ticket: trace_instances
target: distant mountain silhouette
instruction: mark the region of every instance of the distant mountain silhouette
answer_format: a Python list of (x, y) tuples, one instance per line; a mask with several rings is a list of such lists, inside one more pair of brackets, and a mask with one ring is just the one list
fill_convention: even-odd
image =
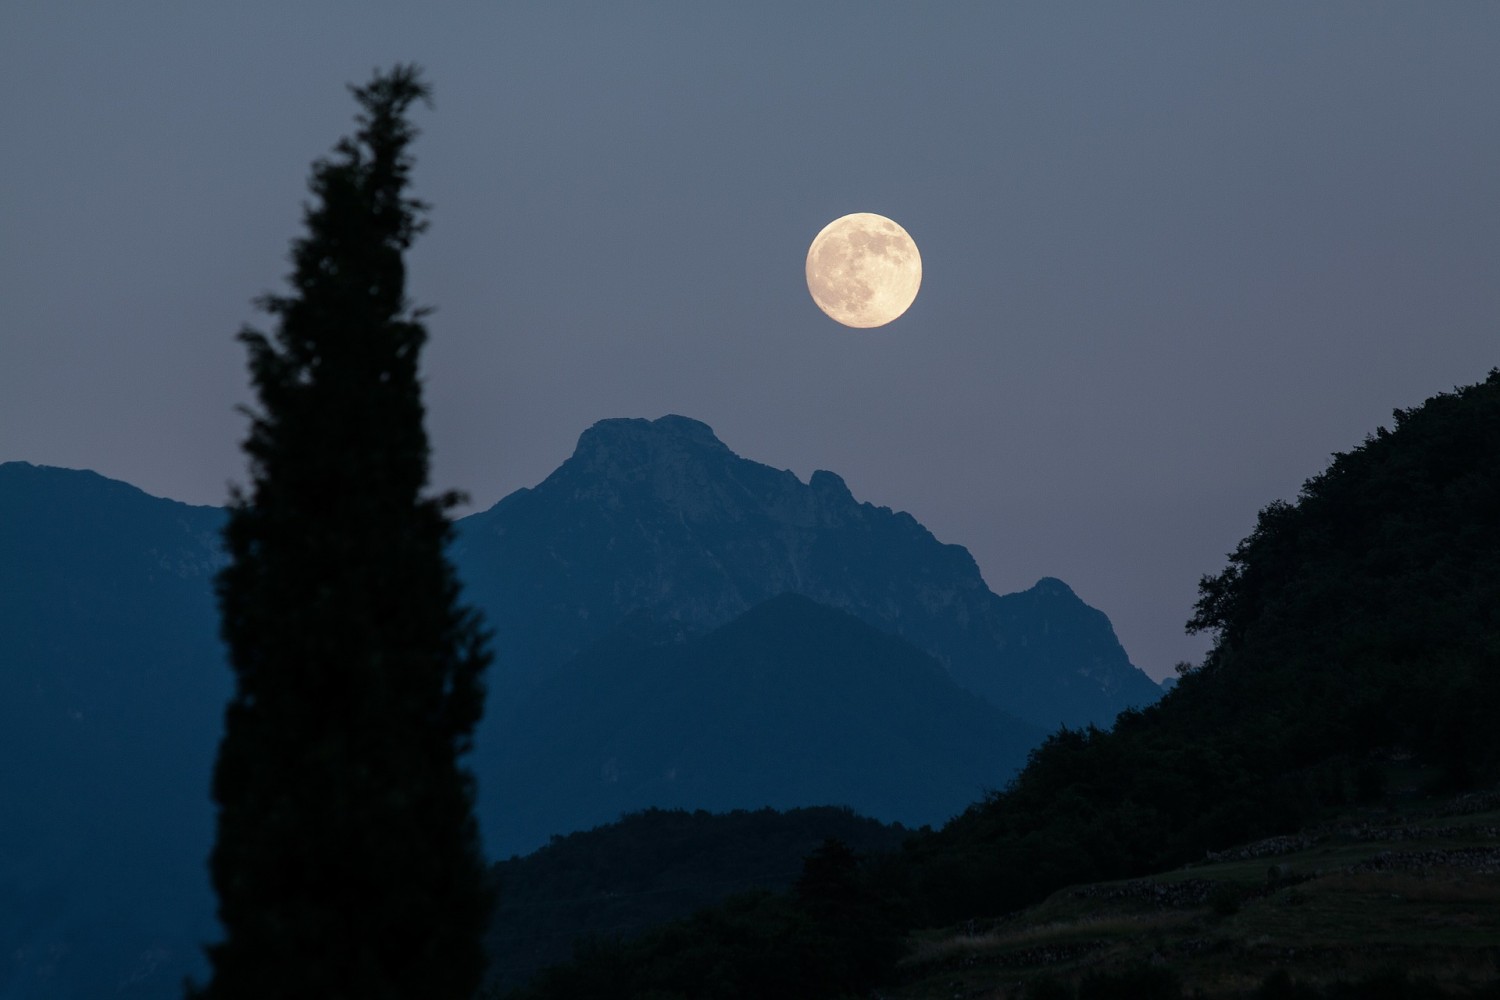
[(838, 475), (818, 470), (805, 485), (794, 474), (741, 458), (719, 441), (707, 425), (683, 416), (601, 420), (581, 436), (574, 454), (536, 488), (518, 490), (487, 511), (463, 519), (454, 554), (471, 600), (481, 607), (497, 631), (498, 680), (542, 677), (639, 609), (695, 629), (715, 628), (768, 598), (791, 591), (849, 613), (934, 655), (958, 682), (1001, 708), (1045, 729), (1091, 722), (1108, 726), (1121, 708), (1148, 704), (1160, 696), (1160, 688), (1130, 663), (1105, 616), (1084, 604), (1060, 581), (1045, 579), (1025, 593), (998, 597), (988, 589), (967, 549), (939, 542), (910, 515), (856, 501)]
[(214, 932), (213, 901), (205, 872), (213, 818), (208, 794), (212, 757), (231, 684), (219, 645), (211, 578), (222, 561), (218, 534), (224, 511), (160, 499), (90, 472), (0, 463), (0, 804), (0, 948), (8, 959), (0, 968), (0, 997), (74, 998), (164, 996), (179, 992), (182, 974), (203, 969), (198, 945)]
[(516, 700), (495, 705), (495, 759), (482, 770), (491, 786), (480, 822), (494, 841), (534, 847), (556, 831), (590, 828), (646, 806), (726, 809), (833, 804), (879, 819), (914, 825), (941, 823), (1010, 778), (1043, 735), (959, 687), (933, 659), (902, 640), (796, 594), (773, 597), (707, 635), (691, 637), (638, 613)]

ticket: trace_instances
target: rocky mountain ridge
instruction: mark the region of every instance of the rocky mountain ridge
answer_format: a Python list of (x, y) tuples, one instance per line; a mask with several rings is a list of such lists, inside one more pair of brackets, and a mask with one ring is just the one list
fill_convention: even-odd
[(462, 519), (453, 552), (469, 596), (494, 625), (502, 672), (521, 684), (555, 668), (637, 609), (699, 629), (714, 628), (779, 593), (796, 593), (849, 613), (934, 655), (963, 686), (1037, 726), (1110, 724), (1119, 710), (1152, 702), (1161, 690), (1128, 660), (1104, 614), (1085, 605), (1063, 582), (1048, 578), (1024, 593), (998, 597), (987, 588), (970, 553), (960, 545), (941, 543), (910, 514), (856, 500), (837, 474), (818, 470), (805, 485), (791, 472), (740, 458), (699, 421), (672, 414), (655, 420), (602, 420), (583, 433), (573, 455), (536, 487), (515, 491), (488, 510)]

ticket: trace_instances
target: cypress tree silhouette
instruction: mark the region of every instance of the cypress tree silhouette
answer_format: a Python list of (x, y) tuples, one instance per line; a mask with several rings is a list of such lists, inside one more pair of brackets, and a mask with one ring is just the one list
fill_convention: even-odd
[(217, 578), (223, 633), (237, 681), (213, 779), (219, 826), (210, 866), (226, 937), (209, 948), (212, 981), (188, 993), (206, 1000), (471, 998), (484, 972), (481, 937), (490, 906), (472, 808), (473, 778), (459, 765), (482, 709), (486, 638), (473, 612), (459, 605), (459, 583), (444, 555), (454, 494), (425, 498), (429, 457), (418, 376), (423, 314), (405, 298), (403, 253), (423, 227), (424, 203), (406, 197), (414, 130), (404, 115), (429, 92), (416, 67), (399, 66), (352, 91), (361, 108), (358, 132), (313, 166), (305, 235), (293, 242), (293, 296), (264, 296), (259, 306), (279, 319), (274, 342), (251, 328), (241, 332), (259, 402), (246, 443), (254, 486), (248, 496), (236, 489), (225, 537), (232, 561)]

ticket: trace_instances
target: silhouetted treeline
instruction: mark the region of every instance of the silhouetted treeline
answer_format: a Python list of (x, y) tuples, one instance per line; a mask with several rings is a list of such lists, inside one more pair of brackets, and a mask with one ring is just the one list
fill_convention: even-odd
[(766, 997), (806, 998), (862, 995), (890, 973), (898, 957), (902, 927), (897, 914), (870, 886), (852, 849), (832, 838), (809, 854), (792, 889), (786, 892), (756, 891), (735, 895), (724, 903), (629, 941), (583, 946), (573, 962), (544, 971), (521, 997), (606, 997), (701, 998), (705, 1000), (761, 1000)]
[(752, 889), (789, 889), (801, 873), (804, 859), (831, 837), (861, 854), (896, 851), (909, 830), (862, 817), (845, 808), (822, 807), (778, 811), (770, 809), (724, 813), (653, 809), (628, 815), (616, 823), (559, 837), (532, 854), (496, 864), (491, 871), (501, 891), (487, 942), (494, 984), (505, 989), (520, 985), (543, 967), (569, 959), (577, 942), (628, 940), (646, 931)]

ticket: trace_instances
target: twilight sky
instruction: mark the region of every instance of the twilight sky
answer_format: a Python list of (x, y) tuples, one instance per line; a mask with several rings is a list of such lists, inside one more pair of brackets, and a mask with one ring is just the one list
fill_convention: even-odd
[[(479, 509), (547, 475), (596, 419), (678, 413), (704, 420), (740, 455), (806, 476), (821, 467), (841, 473), (857, 498), (911, 512), (943, 541), (965, 544), (1001, 594), (1056, 575), (1110, 616), (1133, 662), (1158, 678), (1207, 645), (1183, 634), (1200, 574), (1217, 571), (1257, 514), (1404, 407), (1484, 376), (1500, 355), (1500, 3), (1441, 3), (400, 3), (114, 4), (22, 0), (0, 10), (0, 459), (92, 469), (165, 497), (217, 505), (244, 472), (238, 404), (250, 401), (238, 327), (264, 323), (250, 300), (282, 286), (311, 162), (353, 127), (346, 85), (401, 60), (420, 63), (435, 89), (435, 108), (419, 110), (415, 194), (432, 202), (431, 227), (410, 256), (413, 299), (436, 307), (424, 366), (436, 487), (467, 489)], [(876, 331), (841, 328), (814, 307), (802, 278), (807, 244), (829, 220), (856, 210), (886, 214), (909, 230), (924, 256), (923, 290), (906, 316)]]

